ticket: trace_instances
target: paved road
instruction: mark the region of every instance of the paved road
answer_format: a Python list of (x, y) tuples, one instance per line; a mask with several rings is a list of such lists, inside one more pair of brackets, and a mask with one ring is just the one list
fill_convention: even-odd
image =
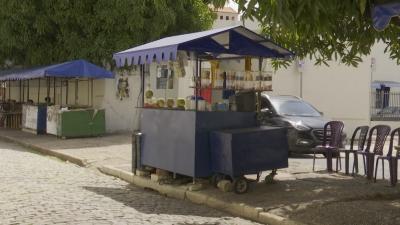
[(202, 206), (183, 201), (168, 198), (149, 191), (130, 186), (124, 182), (99, 173), (93, 170), (83, 168), (51, 158), (28, 152), (21, 147), (14, 144), (0, 141), (0, 224), (202, 224), (206, 225), (219, 224), (255, 224), (250, 221), (230, 216), (224, 213)]

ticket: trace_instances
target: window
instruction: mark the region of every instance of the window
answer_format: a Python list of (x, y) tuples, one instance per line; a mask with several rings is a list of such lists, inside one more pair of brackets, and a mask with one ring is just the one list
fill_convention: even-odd
[(232, 17), (233, 22), (235, 19), (235, 17)]
[(223, 20), (223, 16), (220, 16), (220, 20)]
[(159, 89), (173, 89), (173, 81), (174, 71), (170, 69), (169, 70), (167, 65), (163, 65), (163, 66), (157, 68), (157, 73), (156, 88)]
[(229, 20), (229, 16), (226, 16), (226, 20)]

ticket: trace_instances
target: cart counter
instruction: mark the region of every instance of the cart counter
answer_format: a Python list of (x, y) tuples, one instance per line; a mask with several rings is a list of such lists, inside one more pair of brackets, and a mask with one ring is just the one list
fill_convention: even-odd
[(143, 133), (142, 140), (141, 159), (142, 165), (149, 166), (192, 177), (207, 177), (212, 175), (209, 134), (212, 131), (224, 129), (229, 129), (251, 127), (257, 126), (256, 113), (252, 112), (214, 112), (192, 111), (169, 110), (149, 109), (144, 108), (141, 114), (141, 132)]

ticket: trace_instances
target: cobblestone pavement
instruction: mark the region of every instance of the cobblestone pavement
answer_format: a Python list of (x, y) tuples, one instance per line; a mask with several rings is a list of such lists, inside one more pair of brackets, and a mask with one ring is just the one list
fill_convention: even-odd
[(72, 164), (62, 162), (55, 159), (31, 153), (16, 144), (0, 141), (0, 224), (202, 224), (206, 225), (217, 224), (256, 224), (250, 221), (228, 215), (213, 209), (183, 201), (167, 198), (152, 192), (131, 186), (120, 180), (103, 175), (96, 171), (78, 167)]

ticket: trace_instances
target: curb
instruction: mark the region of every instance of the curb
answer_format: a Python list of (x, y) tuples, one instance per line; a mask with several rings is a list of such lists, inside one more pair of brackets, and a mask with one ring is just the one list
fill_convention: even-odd
[(142, 188), (148, 188), (156, 191), (166, 196), (182, 200), (186, 200), (194, 203), (203, 205), (232, 214), (232, 215), (241, 217), (265, 224), (276, 225), (305, 225), (302, 223), (298, 222), (267, 212), (265, 212), (263, 208), (250, 206), (242, 203), (237, 203), (227, 202), (200, 192), (186, 190), (187, 188), (164, 184), (162, 185), (152, 181), (148, 178), (136, 176), (132, 173), (110, 166), (102, 166), (98, 168), (102, 173), (116, 177), (133, 184)]
[(0, 136), (0, 139), (7, 141), (12, 142), (17, 144), (35, 151), (45, 155), (56, 157), (64, 161), (67, 161), (73, 163), (82, 167), (87, 167), (88, 163), (83, 159), (78, 158), (67, 154), (54, 151), (33, 144), (27, 143), (18, 139), (12, 137), (6, 136)]

